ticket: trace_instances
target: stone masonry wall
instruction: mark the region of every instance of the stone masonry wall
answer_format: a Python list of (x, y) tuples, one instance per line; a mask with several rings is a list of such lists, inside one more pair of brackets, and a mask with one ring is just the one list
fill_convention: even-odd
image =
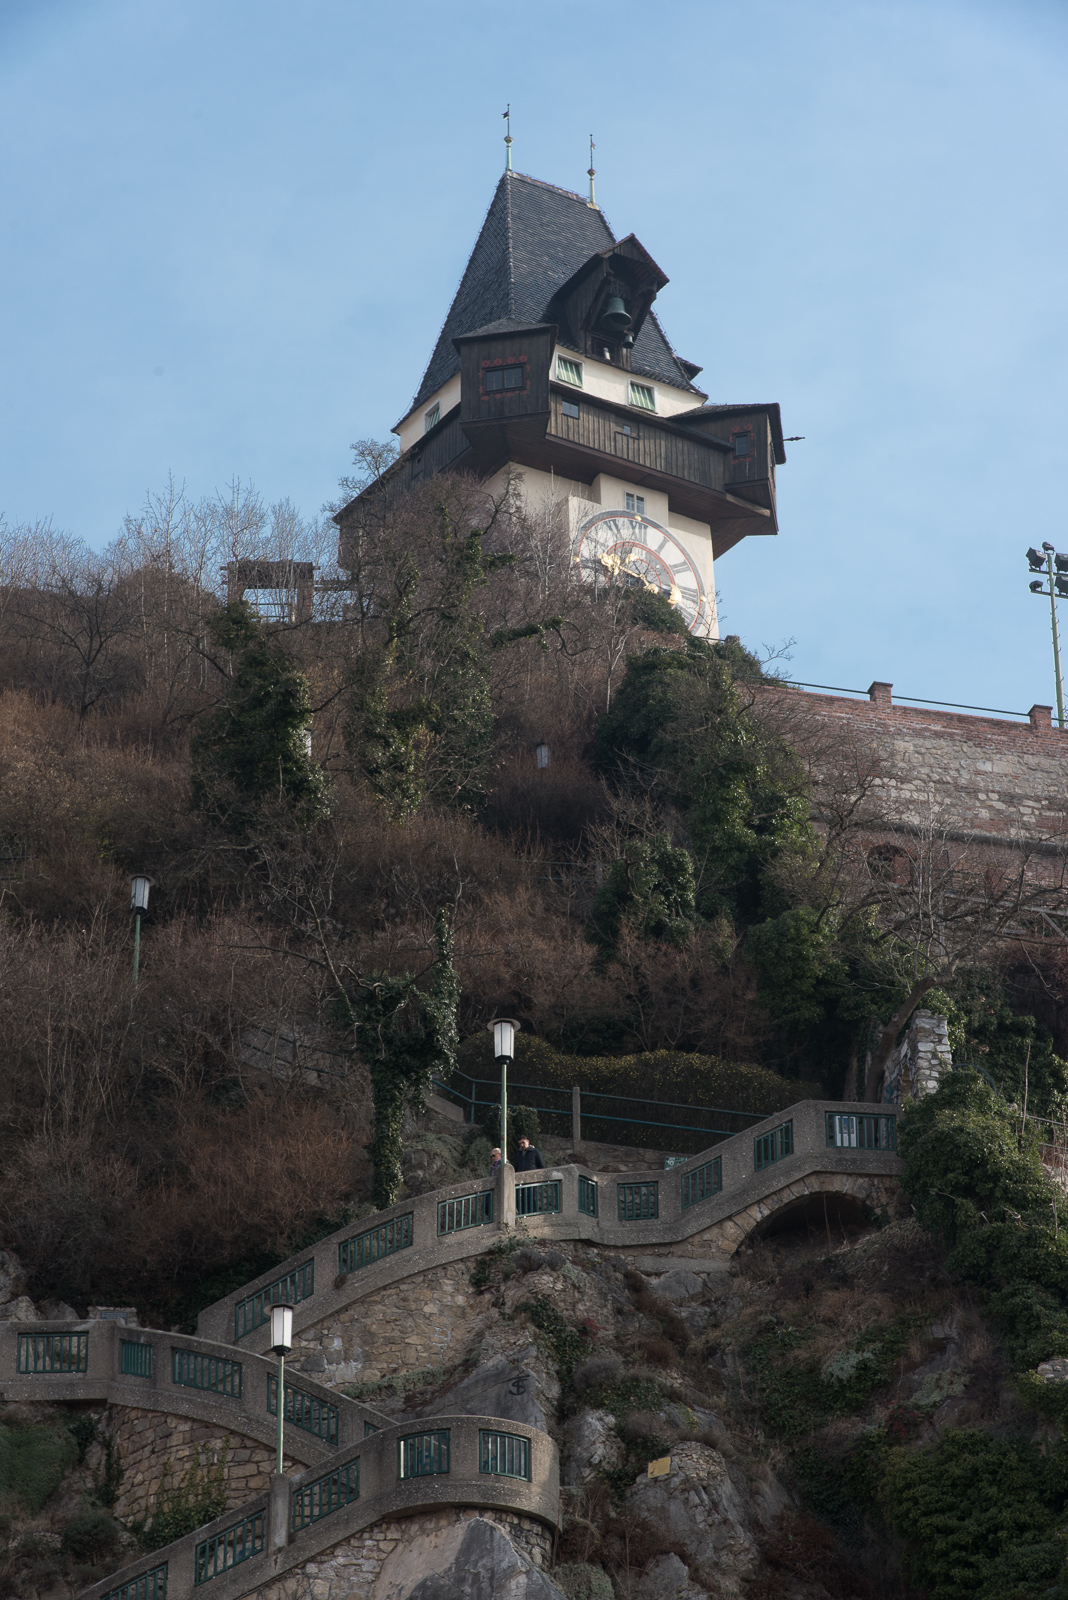
[(500, 1526), (514, 1546), (535, 1566), (544, 1570), (551, 1564), (552, 1536), (549, 1530), (533, 1519), (499, 1511), (456, 1508), (377, 1523), (279, 1578), (252, 1592), (250, 1600), (335, 1600), (374, 1600), (388, 1559), (399, 1548), (423, 1542), (431, 1547), (436, 1539), (456, 1526), (477, 1518)]
[[(202, 1461), (214, 1467), (225, 1455), (226, 1510), (237, 1508), (256, 1495), (267, 1491), (275, 1460), (274, 1451), (257, 1441), (222, 1429), (218, 1425), (144, 1409), (114, 1405), (108, 1408), (104, 1426), (124, 1472), (114, 1514), (123, 1522), (147, 1517), (165, 1478), (173, 1486), (189, 1472), (199, 1452)], [(302, 1470), (301, 1465), (286, 1459), (286, 1471)]]
[(918, 1009), (911, 1019), (905, 1036), (890, 1056), (884, 1076), (882, 1096), (885, 1103), (899, 1103), (903, 1096), (917, 1098), (935, 1089), (944, 1071), (952, 1066), (952, 1055), (948, 1037), (948, 1024), (945, 1016)]
[[(389, 1286), (341, 1310), (328, 1319), (296, 1334), (292, 1362), (321, 1382), (336, 1387), (356, 1381), (373, 1381), (388, 1375), (444, 1365), (461, 1358), (488, 1312), (470, 1286), (472, 1262), (468, 1260), (430, 1269)], [(486, 1246), (494, 1242), (495, 1235), (487, 1235)]]
[(1068, 732), (1051, 727), (1048, 708), (1035, 708), (1030, 722), (1011, 722), (988, 717), (893, 704), (890, 684), (873, 684), (868, 701), (792, 690), (782, 704), (798, 716), (841, 729), (846, 737), (869, 744), (881, 761), (880, 799), (893, 820), (922, 825), (933, 804), (944, 807), (956, 827), (1005, 838), (1021, 835), (1034, 841), (1065, 834), (1068, 823)]

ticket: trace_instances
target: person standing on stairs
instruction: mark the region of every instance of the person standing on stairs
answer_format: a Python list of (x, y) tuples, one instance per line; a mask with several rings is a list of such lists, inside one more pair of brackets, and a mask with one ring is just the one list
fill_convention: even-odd
[(514, 1164), (516, 1173), (545, 1169), (545, 1162), (539, 1150), (531, 1145), (529, 1138), (523, 1136), (518, 1139), (518, 1148)]

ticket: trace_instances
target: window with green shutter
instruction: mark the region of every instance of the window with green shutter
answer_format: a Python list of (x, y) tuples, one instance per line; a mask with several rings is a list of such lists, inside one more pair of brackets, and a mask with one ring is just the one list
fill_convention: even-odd
[(633, 406), (646, 411), (655, 413), (656, 407), (655, 390), (650, 386), (632, 381), (629, 386), (629, 403)]
[(581, 363), (561, 356), (557, 356), (557, 377), (559, 381), (578, 387), (583, 387), (583, 372)]

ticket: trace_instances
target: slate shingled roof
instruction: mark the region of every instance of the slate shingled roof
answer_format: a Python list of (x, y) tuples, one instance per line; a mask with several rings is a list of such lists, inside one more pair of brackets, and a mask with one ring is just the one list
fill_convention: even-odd
[[(413, 404), (413, 410), (460, 369), (452, 339), (506, 318), (533, 324), (544, 320), (546, 308), (554, 293), (594, 254), (617, 242), (601, 210), (590, 207), (582, 196), (515, 172), (503, 173)], [(650, 312), (637, 336), (631, 361), (635, 372), (699, 394), (671, 348), (654, 314)]]

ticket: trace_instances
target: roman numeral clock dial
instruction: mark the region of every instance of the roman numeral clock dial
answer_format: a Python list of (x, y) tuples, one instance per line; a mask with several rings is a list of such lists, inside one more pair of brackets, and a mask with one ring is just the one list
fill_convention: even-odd
[(597, 585), (615, 581), (645, 588), (664, 596), (681, 614), (691, 632), (705, 633), (710, 613), (701, 576), (691, 557), (670, 531), (644, 515), (619, 510), (595, 514), (582, 523), (577, 533), (573, 558), (584, 581)]

